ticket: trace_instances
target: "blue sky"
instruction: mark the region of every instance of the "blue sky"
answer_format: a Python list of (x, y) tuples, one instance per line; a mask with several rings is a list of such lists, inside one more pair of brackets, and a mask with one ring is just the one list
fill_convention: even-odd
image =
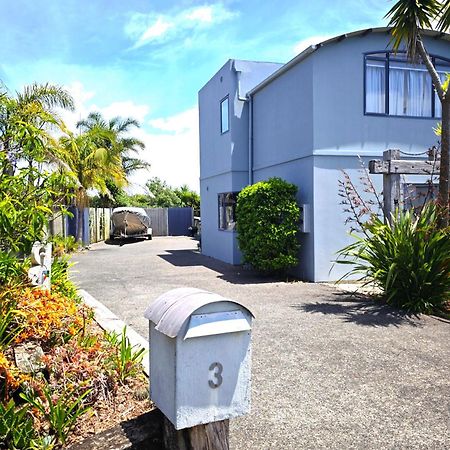
[(132, 116), (141, 121), (142, 127), (136, 134), (148, 144), (143, 157), (153, 165), (149, 172), (137, 174), (133, 181), (137, 186), (152, 176), (159, 176), (175, 187), (185, 183), (198, 190), (198, 143), (197, 92), (229, 58), (282, 62), (287, 62), (306, 46), (332, 36), (360, 29), (386, 25), (383, 17), (393, 2), (385, 0), (327, 0), (305, 1), (282, 0), (264, 2), (252, 0), (210, 1), (86, 0), (0, 0), (1, 10), (0, 80), (11, 90), (19, 89), (25, 84), (35, 82), (52, 82), (66, 86), (76, 98), (77, 112), (63, 115), (70, 126), (90, 111), (97, 110), (110, 117), (115, 115)]

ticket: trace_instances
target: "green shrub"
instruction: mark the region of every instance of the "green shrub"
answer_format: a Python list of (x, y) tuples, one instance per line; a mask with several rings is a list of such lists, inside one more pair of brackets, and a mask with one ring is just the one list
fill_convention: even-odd
[(84, 399), (90, 394), (89, 390), (76, 398), (75, 393), (66, 391), (57, 398), (53, 398), (51, 391), (49, 386), (44, 385), (41, 389), (43, 395), (39, 395), (33, 390), (29, 390), (29, 392), (20, 394), (20, 398), (33, 407), (36, 408), (49, 425), (50, 434), (56, 438), (59, 443), (64, 444), (71, 430), (74, 426), (77, 419), (90, 410), (90, 407), (84, 405)]
[(53, 235), (49, 240), (52, 244), (52, 252), (54, 257), (59, 257), (65, 254), (69, 254), (75, 252), (79, 249), (80, 245), (76, 240), (74, 236), (69, 236), (65, 237), (61, 235)]
[(3, 404), (0, 400), (0, 448), (13, 450), (24, 449), (28, 449), (33, 447), (33, 442), (35, 435), (33, 427), (33, 420), (31, 414), (29, 414), (29, 409), (28, 404), (20, 408), (17, 408), (14, 401), (10, 400), (7, 404)]
[(56, 257), (53, 259), (51, 273), (51, 284), (52, 292), (55, 292), (70, 298), (74, 300), (78, 300), (79, 298), (75, 284), (70, 280), (69, 273), (69, 268), (74, 264), (70, 262), (70, 257), (66, 256), (62, 256), (60, 257)]
[(29, 267), (29, 260), (21, 261), (15, 254), (0, 251), (0, 286), (14, 281), (21, 282), (26, 282), (27, 278), (27, 270)]
[(114, 350), (110, 360), (111, 367), (116, 373), (120, 382), (124, 384), (129, 377), (135, 377), (142, 372), (142, 360), (146, 353), (146, 350), (136, 345), (132, 346), (129, 339), (126, 334), (126, 326), (122, 329), (122, 334), (120, 335), (113, 331), (109, 332), (105, 332), (104, 336)]
[(385, 223), (379, 218), (375, 216), (363, 225), (363, 237), (354, 235), (356, 241), (338, 252), (338, 263), (355, 265), (343, 278), (352, 275), (362, 275), (362, 280), (376, 284), (382, 291), (387, 303), (415, 313), (424, 312), (442, 311), (450, 297), (450, 229), (439, 229), (437, 207), (433, 203), (429, 203), (423, 209), (419, 216), (415, 217), (413, 211), (402, 212), (392, 218), (392, 224)]
[(298, 252), (299, 246), (297, 238), (300, 212), (296, 199), (297, 187), (279, 178), (272, 178), (244, 188), (240, 193), (237, 200), (236, 216), (239, 247), (243, 253), (244, 261), (251, 264), (255, 268), (264, 272), (285, 272), (288, 268), (298, 265)]

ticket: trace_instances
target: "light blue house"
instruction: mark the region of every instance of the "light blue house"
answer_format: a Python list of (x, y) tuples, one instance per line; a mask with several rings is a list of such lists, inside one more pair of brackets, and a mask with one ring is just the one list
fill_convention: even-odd
[[(383, 150), (397, 148), (410, 153), (421, 153), (437, 142), (433, 129), (440, 118), (440, 105), (433, 91), (430, 77), (423, 65), (409, 65), (401, 53), (389, 53), (389, 31), (386, 27), (349, 33), (310, 47), (286, 64), (279, 64), (229, 60), (199, 92), (200, 128), (200, 171), (202, 234), (202, 253), (235, 265), (242, 262), (236, 238), (234, 209), (236, 196), (244, 186), (276, 176), (298, 185), (298, 202), (304, 206), (304, 223), (300, 237), (300, 264), (295, 273), (304, 280), (321, 281), (340, 278), (344, 269), (336, 266), (330, 274), (336, 251), (349, 243), (348, 228), (338, 192), (338, 180), (342, 178), (342, 169), (358, 180), (358, 154), (365, 161), (381, 157)], [(426, 31), (425, 44), (441, 77), (450, 71), (450, 35)], [(375, 178), (380, 187), (382, 180)]]

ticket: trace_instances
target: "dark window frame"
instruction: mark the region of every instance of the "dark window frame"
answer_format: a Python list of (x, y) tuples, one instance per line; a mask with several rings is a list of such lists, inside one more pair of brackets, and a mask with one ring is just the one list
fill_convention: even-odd
[[(226, 95), (225, 97), (221, 99), (219, 106), (220, 110), (220, 134), (222, 135), (227, 133), (230, 129), (230, 116), (229, 99), (229, 95)], [(223, 117), (222, 104), (226, 101), (227, 103), (227, 128), (225, 131), (223, 128)]]
[[(394, 115), (389, 113), (390, 94), (389, 77), (389, 72), (390, 62), (406, 62), (406, 58), (397, 58), (393, 51), (381, 50), (363, 53), (363, 111), (365, 116), (404, 118), (409, 118), (427, 120), (434, 119), (434, 120), (442, 118), (436, 115), (436, 107), (435, 90), (432, 83), (430, 83), (431, 95), (431, 116)], [(377, 60), (385, 63), (385, 113), (367, 112), (367, 89), (366, 85), (367, 81), (367, 60)], [(449, 74), (450, 72), (450, 58), (443, 57), (439, 55), (431, 54), (430, 55), (433, 64), (436, 68), (436, 60), (440, 60), (445, 63), (449, 64)], [(402, 55), (406, 55), (406, 51), (398, 51), (397, 54)], [(375, 55), (385, 54), (384, 58), (376, 56)]]
[[(217, 194), (218, 204), (218, 229), (221, 231), (235, 231), (236, 219), (236, 209), (237, 197), (239, 193), (238, 191), (233, 191), (229, 192), (223, 192)], [(231, 214), (232, 220), (230, 223), (234, 224), (231, 226), (227, 226), (226, 222), (226, 208), (228, 208), (231, 207)], [(233, 197), (227, 201), (227, 196)], [(223, 207), (223, 212), (221, 211)]]

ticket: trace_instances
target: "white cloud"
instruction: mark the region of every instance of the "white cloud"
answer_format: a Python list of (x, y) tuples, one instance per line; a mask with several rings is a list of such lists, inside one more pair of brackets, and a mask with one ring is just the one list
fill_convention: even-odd
[(78, 121), (86, 117), (91, 111), (99, 111), (107, 120), (116, 116), (136, 118), (141, 124), (141, 128), (133, 130), (132, 135), (145, 143), (146, 147), (138, 156), (151, 164), (150, 170), (137, 172), (130, 177), (130, 185), (127, 190), (131, 192), (142, 192), (146, 181), (151, 177), (158, 177), (166, 181), (171, 185), (176, 187), (186, 184), (192, 189), (199, 191), (199, 148), (198, 125), (198, 110), (196, 106), (172, 116), (148, 120), (150, 106), (142, 104), (137, 104), (131, 101), (114, 102), (104, 107), (99, 107), (94, 103), (95, 97), (95, 92), (85, 90), (83, 84), (78, 81), (66, 86), (74, 98), (76, 108), (76, 112), (60, 111), (61, 116), (70, 130), (74, 131)]
[(192, 189), (199, 191), (199, 145), (198, 122), (198, 110), (196, 106), (190, 109), (169, 117), (150, 120), (149, 123), (153, 129), (159, 129), (157, 133), (149, 131), (144, 127), (135, 135), (146, 143), (146, 149), (140, 156), (151, 163), (150, 171), (136, 173), (130, 180), (135, 184), (130, 188), (136, 191), (137, 185), (143, 185), (151, 177), (156, 176), (166, 181), (169, 185), (176, 186), (186, 184)]
[(150, 41), (158, 38), (166, 34), (168, 30), (174, 26), (174, 24), (166, 21), (163, 17), (159, 17), (154, 24), (147, 28), (140, 38), (138, 42), (143, 44)]
[(329, 39), (333, 37), (334, 36), (328, 35), (317, 35), (302, 40), (300, 41), (296, 44), (295, 45), (293, 49), (294, 54), (297, 55), (310, 46), (313, 45), (320, 43)]
[(150, 43), (157, 42), (165, 42), (180, 37), (185, 37), (194, 31), (214, 25), (230, 19), (236, 17), (237, 13), (230, 11), (221, 3), (213, 4), (186, 9), (175, 14), (137, 13), (133, 13), (123, 29), (125, 33), (134, 43), (133, 48), (138, 48)]
[(195, 107), (190, 109), (176, 115), (166, 118), (161, 118), (150, 120), (149, 123), (152, 127), (163, 131), (170, 132), (175, 134), (179, 134), (184, 133), (197, 127), (198, 130), (198, 111), (197, 107)]
[(213, 16), (214, 12), (212, 7), (210, 6), (203, 6), (205, 7), (200, 7), (196, 8), (187, 14), (186, 13), (186, 18), (189, 20), (202, 22), (206, 22), (211, 23), (213, 20)]
[(150, 109), (148, 105), (142, 105), (136, 104), (131, 101), (125, 101), (121, 102), (115, 102), (103, 108), (98, 107), (94, 105), (89, 109), (92, 111), (97, 111), (101, 112), (103, 116), (107, 119), (111, 119), (115, 117), (119, 116), (123, 118), (130, 117), (135, 119), (141, 123), (139, 124), (143, 124), (148, 114)]

